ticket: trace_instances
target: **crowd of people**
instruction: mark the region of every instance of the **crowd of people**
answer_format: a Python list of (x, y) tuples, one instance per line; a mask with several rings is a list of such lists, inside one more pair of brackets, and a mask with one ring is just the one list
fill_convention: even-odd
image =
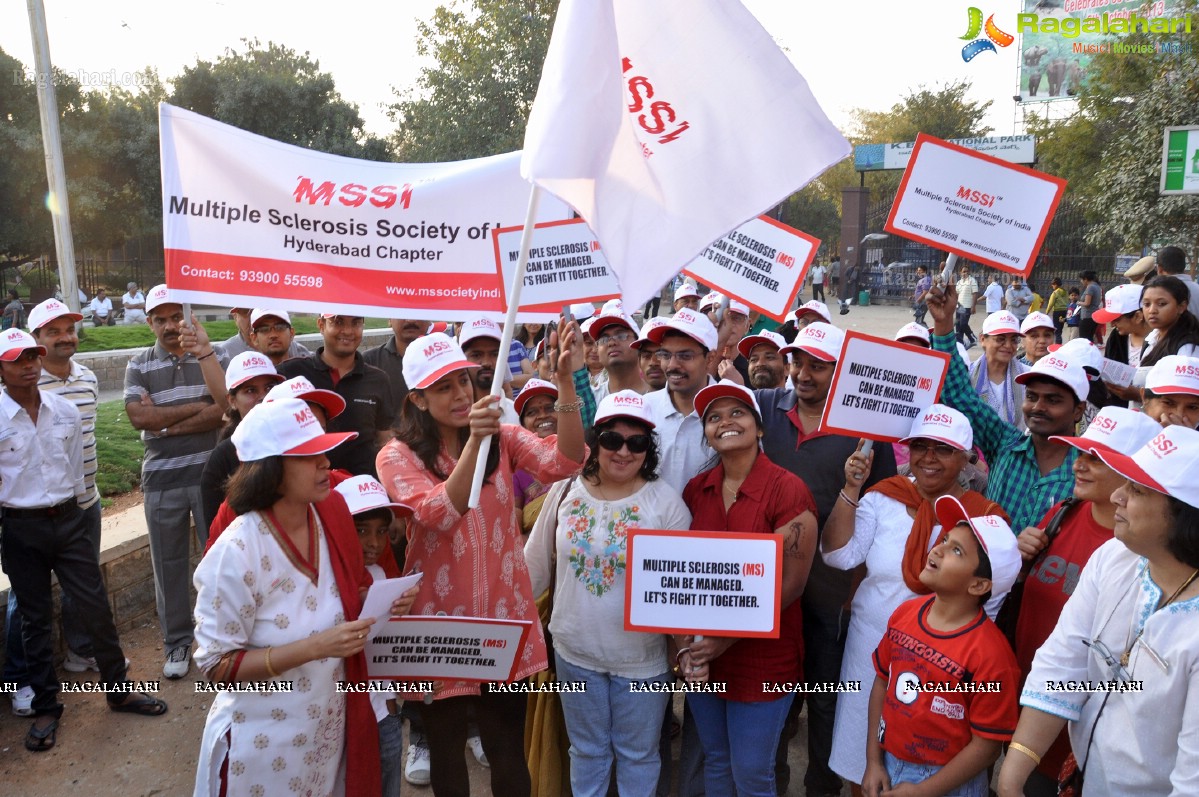
[[(1044, 301), (1020, 278), (981, 291), (967, 267), (946, 287), (918, 274), (913, 321), (895, 332), (896, 342), (949, 355), (940, 402), (923, 409), (901, 441), (873, 443), (820, 429), (845, 336), (820, 298), (802, 304), (778, 327), (740, 302), (678, 282), (666, 313), (637, 321), (619, 301), (576, 305), (554, 324), (522, 324), (506, 353), (500, 324), (483, 316), (452, 324), (393, 319), (388, 342), (362, 354), (363, 318), (321, 314), (316, 352), (301, 347), (283, 308), (233, 308), (238, 334), (214, 343), (165, 284), (142, 297), (155, 344), (128, 361), (124, 405), (145, 444), (142, 480), (166, 678), (180, 679), (195, 667), (219, 688), (197, 747), (196, 794), (400, 794), (402, 779), (454, 797), (470, 794), (467, 755), (487, 766), (494, 795), (782, 795), (801, 780), (806, 793), (987, 795), (1056, 795), (1059, 781), (1090, 794), (1199, 794), (1189, 689), (1197, 661), (1189, 630), (1199, 606), (1199, 493), (1189, 469), (1199, 463), (1199, 309), (1172, 246), (1157, 255), (1159, 273), (1106, 291), (1084, 274), (1078, 339), (1061, 339), (1071, 310), (1060, 282)], [(100, 514), (95, 479), (96, 377), (75, 359), (77, 314), (53, 298), (29, 312), (30, 333), (9, 328), (0, 335), (4, 450), (0, 450), (1, 555), (11, 582), (4, 680), (18, 684), (13, 710), (33, 718), (24, 746), (35, 753), (55, 747), (63, 711), (51, 643), (51, 572), (62, 586), (67, 671), (97, 671), (111, 710), (161, 717), (169, 707), (129, 678), (98, 565)], [(625, 627), (628, 533), (634, 528), (776, 535), (781, 541), (778, 637), (632, 632)], [(414, 700), (336, 688), (369, 679), (365, 650), (375, 617), (360, 617), (372, 582), (418, 572), (422, 579), (389, 607), (390, 614), (526, 620), (531, 627), (511, 677), (580, 685), (549, 705), (542, 697), (448, 676)], [(807, 771), (792, 774), (786, 761), (806, 706)], [(973, 362), (970, 316), (981, 295), (989, 304)], [(680, 716), (670, 694), (679, 684), (720, 686), (686, 691)], [(477, 465), (486, 473), (477, 505), (468, 500)], [(286, 681), (291, 690), (238, 688)]]

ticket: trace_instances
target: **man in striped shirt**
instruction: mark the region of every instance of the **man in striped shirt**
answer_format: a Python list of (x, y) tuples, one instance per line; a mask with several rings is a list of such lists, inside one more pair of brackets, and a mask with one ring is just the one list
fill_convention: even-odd
[(185, 324), (181, 303), (171, 295), (166, 285), (158, 285), (147, 294), (146, 311), (157, 340), (156, 344), (131, 358), (126, 368), (124, 401), (131, 424), (141, 431), (146, 453), (142, 464), (142, 486), (156, 590), (156, 600), (166, 655), (163, 674), (170, 679), (182, 678), (190, 668), (189, 653), (193, 637), (190, 594), (190, 529), (194, 520), (201, 551), (207, 537), (208, 519), (204, 517), (199, 484), (204, 466), (216, 442), (226, 406), (222, 353), (209, 342), (202, 326)]

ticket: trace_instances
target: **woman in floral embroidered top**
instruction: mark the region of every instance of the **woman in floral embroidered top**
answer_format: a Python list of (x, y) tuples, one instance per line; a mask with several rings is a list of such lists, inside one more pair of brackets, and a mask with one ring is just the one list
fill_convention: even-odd
[[(414, 508), (408, 526), (407, 571), (424, 573), (412, 613), (522, 620), (533, 622), (527, 644), (518, 656), (514, 679), (522, 679), (547, 667), (546, 647), (520, 542), (520, 530), (513, 499), (513, 473), (519, 467), (543, 482), (553, 482), (577, 472), (587, 453), (572, 375), (583, 364), (578, 325), (566, 327), (558, 371), (558, 434), (542, 439), (519, 426), (501, 425), (497, 400), (489, 396), (476, 400), (468, 362), (457, 342), (436, 332), (410, 343), (403, 360), (403, 374), (410, 390), (403, 406), (398, 436), (378, 453), (377, 471), (392, 498)], [(446, 680), (431, 703), (419, 706), (429, 746), (431, 786), (438, 797), (471, 793), (464, 755), (467, 735), (467, 711), (472, 708), (491, 773), (493, 795), (529, 795), (530, 779), (523, 752), (526, 694), (498, 692), (478, 683)], [(487, 463), (487, 476), (477, 509), (466, 508), (482, 439), (496, 434)]]
[(550, 621), (558, 679), (564, 682), (585, 682), (587, 691), (560, 694), (570, 745), (570, 784), (575, 797), (603, 797), (608, 791), (610, 773), (615, 759), (618, 791), (623, 797), (654, 794), (660, 773), (659, 732), (669, 694), (631, 692), (632, 683), (666, 683), (670, 679), (664, 635), (624, 631), (626, 536), (628, 528), (687, 529), (691, 517), (678, 492), (657, 477), (658, 451), (642, 396), (628, 389), (603, 398), (598, 408), (591, 450), (581, 478), (556, 483), (524, 549), (535, 594), (554, 584), (553, 613)]

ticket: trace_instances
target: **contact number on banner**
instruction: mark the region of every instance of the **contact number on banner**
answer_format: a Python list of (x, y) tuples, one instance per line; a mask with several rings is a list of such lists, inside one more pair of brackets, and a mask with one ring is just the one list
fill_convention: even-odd
[(767, 694), (778, 693), (810, 694), (823, 693), (860, 693), (862, 689), (861, 681), (847, 681), (843, 682), (819, 682), (815, 683), (797, 682), (762, 682), (762, 692)]

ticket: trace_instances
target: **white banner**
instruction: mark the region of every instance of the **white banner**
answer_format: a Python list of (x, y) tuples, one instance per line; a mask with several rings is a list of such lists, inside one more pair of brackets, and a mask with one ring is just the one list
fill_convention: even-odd
[(725, 294), (743, 301), (751, 307), (781, 322), (792, 308), (811, 262), (820, 244), (819, 239), (764, 216), (749, 220), (727, 235), (715, 241), (684, 269), (685, 273)]
[(369, 677), (405, 680), (462, 680), (506, 682), (510, 680), (531, 626), (531, 622), (480, 618), (409, 615), (391, 618), (367, 644), (365, 650)]
[[(583, 219), (536, 224), (531, 240), (525, 278), (521, 293), (521, 313), (544, 313), (544, 321), (556, 320), (562, 305), (583, 302), (600, 302), (620, 296), (618, 283), (611, 273), (598, 241)], [(523, 226), (492, 230), (497, 269), (500, 273), (503, 298), (506, 307), (508, 292), (518, 259)]]
[[(234, 306), (271, 306), (289, 310), (437, 320), (463, 320), (481, 312), (504, 312), (490, 230), (521, 223), (532, 187), (518, 175), (519, 153), (451, 163), (403, 164), (366, 161), (325, 154), (267, 139), (163, 103), (160, 108), (164, 240), (167, 284), (186, 301)], [(539, 221), (570, 218), (567, 206), (550, 196), (541, 201)]]
[(1065, 180), (991, 157), (921, 133), (884, 229), (889, 232), (1013, 273), (1025, 275), (1031, 270), (1066, 185)]

